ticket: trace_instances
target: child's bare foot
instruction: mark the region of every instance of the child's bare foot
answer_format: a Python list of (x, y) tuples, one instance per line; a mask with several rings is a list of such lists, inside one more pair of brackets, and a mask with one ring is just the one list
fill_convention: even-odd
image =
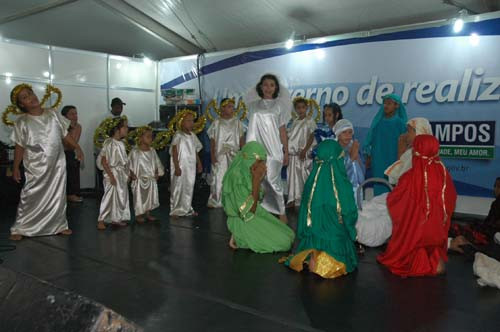
[(117, 221), (119, 222), (112, 222), (112, 225), (120, 227), (124, 227), (128, 225), (126, 222), (122, 221)]
[(77, 203), (82, 202), (83, 200), (82, 198), (77, 196), (78, 195), (68, 195), (67, 197), (67, 201)]
[(9, 238), (10, 240), (15, 241), (20, 241), (23, 237), (22, 235), (18, 234), (11, 234)]
[(279, 217), (280, 221), (284, 223), (285, 224), (289, 223), (288, 222), (288, 220), (286, 215), (279, 215)]
[(309, 271), (313, 272), (314, 270), (315, 272), (316, 262), (316, 256), (315, 252), (313, 252), (310, 257), (308, 267)]
[(191, 215), (195, 217), (199, 215), (196, 211), (193, 211)]
[(235, 241), (233, 236), (232, 235), (229, 241), (229, 247), (234, 250), (236, 250), (238, 248)]
[(141, 224), (145, 222), (143, 215), (138, 215), (140, 216), (136, 216), (136, 221)]
[(71, 229), (67, 229), (62, 231), (58, 234), (61, 235), (67, 235), (65, 236), (70, 235), (72, 234), (72, 230)]
[(437, 275), (441, 275), (445, 273), (446, 269), (445, 268), (445, 264), (443, 260), (441, 259), (440, 259), (436, 269), (436, 273)]
[(97, 228), (99, 230), (105, 230), (106, 228), (106, 226), (103, 221), (98, 221)]
[(157, 221), (158, 220), (157, 218), (153, 216), (148, 213), (147, 216), (147, 220), (151, 222)]

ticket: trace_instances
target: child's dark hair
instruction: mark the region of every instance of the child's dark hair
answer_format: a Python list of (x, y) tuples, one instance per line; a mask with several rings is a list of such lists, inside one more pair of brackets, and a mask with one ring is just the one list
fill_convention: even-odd
[(262, 85), (265, 79), (266, 80), (272, 80), (275, 82), (276, 88), (274, 93), (273, 94), (273, 99), (277, 98), (279, 94), (280, 88), (279, 82), (277, 77), (275, 75), (271, 74), (266, 74), (262, 76), (259, 82), (256, 87), (256, 90), (259, 96), (262, 98), (264, 97), (262, 89)]
[(67, 105), (63, 107), (61, 111), (61, 114), (66, 117), (68, 112), (72, 109), (76, 109), (76, 107), (72, 105)]
[(500, 177), (497, 177), (494, 183), (494, 187), (498, 186), (497, 185), (497, 184), (500, 185)]
[(109, 129), (108, 135), (111, 137), (113, 137), (115, 133), (123, 127), (127, 121), (127, 119), (125, 118), (120, 118), (120, 119), (115, 126)]
[[(28, 112), (25, 108), (21, 106), (18, 100), (18, 96), (16, 96), (15, 104), (23, 113), (27, 113)], [(33, 87), (28, 86), (24, 85), (20, 91), (19, 89), (19, 93), (22, 89), (28, 89), (32, 92), (34, 92), (32, 88)], [(14, 94), (16, 89), (14, 88), (11, 92), (11, 101), (13, 98), (13, 94)]]
[(294, 108), (296, 108), (298, 104), (304, 104), (307, 108), (308, 104), (308, 103), (306, 99), (301, 97), (298, 97), (293, 100), (293, 104)]
[[(323, 122), (325, 121), (324, 118), (325, 112), (327, 108), (328, 108), (332, 109), (334, 120), (337, 121), (343, 119), (343, 116), (341, 108), (337, 103), (329, 103), (331, 104), (326, 104), (324, 105), (323, 114)], [(338, 113), (338, 118), (337, 116)]]

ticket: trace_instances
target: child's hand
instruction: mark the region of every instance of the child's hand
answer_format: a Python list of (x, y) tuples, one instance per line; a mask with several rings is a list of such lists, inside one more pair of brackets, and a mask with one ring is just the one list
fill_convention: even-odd
[(197, 173), (202, 173), (203, 169), (202, 165), (201, 163), (197, 163)]
[(356, 160), (358, 159), (359, 155), (359, 149), (360, 145), (358, 140), (354, 140), (351, 148), (350, 155), (351, 160), (355, 161)]
[(259, 163), (252, 165), (251, 169), (252, 177), (254, 180), (259, 182), (260, 183), (264, 178), (266, 174), (267, 170), (266, 164), (263, 162), (261, 163)]
[(289, 155), (287, 150), (284, 154), (283, 161), (283, 166), (287, 166), (289, 162)]
[(213, 165), (217, 164), (218, 161), (215, 155), (214, 154), (211, 158), (211, 161)]
[(75, 153), (77, 160), (80, 160), (78, 161), (83, 162), (84, 158), (84, 155), (82, 150), (79, 146), (75, 149)]
[(114, 175), (111, 175), (110, 178), (110, 182), (112, 186), (116, 186), (117, 184), (116, 177), (115, 179)]
[(159, 179), (158, 170), (155, 170), (155, 180), (158, 180)]
[(175, 168), (174, 175), (177, 176), (181, 176), (182, 172), (180, 168)]
[(304, 148), (303, 151), (302, 149), (299, 155), (299, 159), (301, 160), (305, 160), (306, 158), (307, 152)]
[(13, 174), (12, 176), (14, 181), (18, 183), (20, 183), (21, 179), (21, 173), (19, 168), (17, 167), (16, 166), (13, 170)]
[(137, 180), (137, 176), (132, 172), (131, 172), (129, 177), (131, 181), (133, 181)]

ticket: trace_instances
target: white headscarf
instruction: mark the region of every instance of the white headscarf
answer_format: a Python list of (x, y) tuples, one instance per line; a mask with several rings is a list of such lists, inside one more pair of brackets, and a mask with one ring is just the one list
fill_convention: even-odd
[(337, 121), (332, 130), (333, 131), (335, 135), (337, 140), (338, 140), (338, 136), (343, 132), (349, 129), (352, 129), (354, 135), (354, 129), (352, 124), (349, 120), (345, 119), (340, 119), (342, 120)]
[[(402, 154), (398, 160), (391, 165), (385, 170), (384, 174), (387, 175), (391, 184), (396, 184), (401, 176), (412, 167), (412, 148), (410, 148)], [(407, 124), (408, 125), (415, 129), (417, 136), (427, 134), (432, 135), (432, 130), (431, 126), (429, 122), (426, 118), (418, 117), (417, 118), (413, 118), (408, 121)]]

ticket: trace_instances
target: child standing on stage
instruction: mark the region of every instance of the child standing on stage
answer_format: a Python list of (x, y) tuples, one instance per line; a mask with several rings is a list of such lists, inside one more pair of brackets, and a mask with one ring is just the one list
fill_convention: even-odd
[(329, 139), (335, 139), (335, 135), (333, 131), (333, 128), (336, 123), (343, 118), (342, 111), (339, 105), (335, 103), (330, 104), (326, 104), (324, 107), (323, 116), (323, 123), (318, 125), (316, 130), (314, 134), (316, 138), (318, 145), (321, 141)]
[(311, 167), (311, 159), (308, 154), (314, 141), (314, 132), (316, 128), (316, 123), (311, 119), (307, 117), (308, 101), (302, 97), (296, 97), (293, 102), (297, 117), (292, 123), (288, 131), (289, 163), (287, 170), (288, 194), (287, 207), (299, 206), (305, 181), (309, 175)]
[(172, 141), (170, 150), (171, 160), (171, 179), (170, 202), (170, 216), (196, 216), (199, 214), (192, 208), (192, 202), (196, 173), (202, 173), (202, 165), (198, 153), (202, 148), (202, 144), (193, 132), (195, 114), (191, 111), (184, 111), (180, 118), (180, 128), (174, 136)]
[(210, 139), (210, 150), (212, 167), (210, 189), (210, 194), (207, 205), (210, 208), (217, 208), (222, 207), (221, 199), (222, 187), (222, 180), (233, 158), (243, 145), (244, 141), (244, 132), (242, 123), (238, 118), (234, 117), (234, 99), (224, 98), (221, 102), (220, 107), (221, 113), (219, 118), (213, 121), (207, 132)]
[(271, 213), (279, 215), (281, 222), (287, 222), (285, 211), (285, 204), (283, 194), (283, 185), (281, 177), (281, 170), (283, 166), (288, 164), (288, 140), (286, 127), (291, 118), (291, 102), (288, 97), (288, 91), (280, 91), (280, 85), (276, 76), (271, 74), (264, 74), (255, 88), (260, 99), (253, 101), (249, 104), (249, 120), (246, 141), (256, 141), (264, 145), (267, 153), (267, 172), (266, 177), (263, 183), (264, 195), (262, 207)]
[(128, 182), (130, 174), (127, 154), (125, 145), (122, 139), (127, 136), (128, 130), (128, 122), (126, 116), (112, 118), (106, 119), (109, 137), (104, 141), (102, 149), (99, 154), (96, 161), (97, 167), (103, 171), (103, 175), (104, 194), (101, 200), (100, 211), (97, 228), (103, 231), (106, 227), (105, 223), (110, 223), (117, 226), (127, 226), (126, 221), (130, 220)]
[[(384, 171), (393, 163), (398, 159), (398, 143), (400, 135), (406, 132), (407, 117), (405, 108), (399, 96), (394, 94), (390, 94), (383, 97), (383, 103), (372, 122), (371, 126), (363, 144), (363, 151), (367, 158), (366, 163), (368, 168), (372, 167), (372, 173), (373, 177), (385, 178)], [(382, 185), (374, 184), (374, 195), (376, 196), (388, 191), (388, 188)]]
[(136, 141), (137, 145), (132, 150), (129, 155), (129, 159), (130, 169), (134, 179), (131, 183), (136, 221), (143, 224), (145, 218), (149, 221), (154, 221), (157, 219), (151, 215), (149, 211), (159, 207), (159, 198), (157, 181), (159, 177), (164, 175), (164, 168), (154, 148), (152, 148), (153, 137), (152, 128), (148, 126), (144, 126), (137, 129)]
[(79, 161), (83, 159), (83, 154), (80, 147), (68, 133), (70, 122), (53, 109), (43, 109), (31, 86), (27, 84), (20, 84), (11, 91), (10, 98), (13, 107), (23, 113), (16, 121), (12, 132), (11, 139), (15, 144), (15, 150), (13, 170), (13, 177), (16, 182), (21, 182), (20, 164), (22, 160), (25, 172), (26, 181), (22, 189), (15, 222), (11, 229), (10, 240), (21, 240), (24, 235), (28, 237), (60, 234), (69, 235), (71, 234), (66, 217), (66, 163), (63, 145), (63, 141), (73, 148)]

